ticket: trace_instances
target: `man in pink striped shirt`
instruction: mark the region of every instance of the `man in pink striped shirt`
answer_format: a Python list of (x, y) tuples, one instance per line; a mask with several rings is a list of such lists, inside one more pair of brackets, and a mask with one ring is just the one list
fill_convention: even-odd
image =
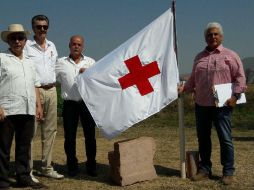
[[(216, 129), (220, 143), (221, 163), (223, 167), (223, 172), (222, 182), (225, 186), (231, 184), (233, 180), (234, 169), (234, 147), (232, 142), (231, 129), (231, 118), (232, 112), (237, 100), (240, 98), (240, 93), (244, 92), (246, 88), (246, 80), (242, 63), (238, 55), (233, 51), (222, 46), (223, 36), (223, 31), (222, 27), (219, 23), (213, 22), (208, 24), (204, 32), (205, 38), (207, 44), (206, 48), (195, 57), (193, 69), (190, 77), (186, 83), (178, 89), (179, 93), (184, 91), (194, 93), (195, 97), (195, 106), (196, 124), (199, 148), (200, 159), (198, 173), (193, 176), (192, 180), (197, 181), (210, 178), (211, 174), (212, 163), (211, 160), (211, 151), (212, 147), (211, 138), (211, 130), (213, 124)], [(218, 108), (215, 104), (212, 87), (217, 84), (223, 84), (226, 83), (233, 83), (233, 92), (232, 97), (227, 100), (226, 106)]]

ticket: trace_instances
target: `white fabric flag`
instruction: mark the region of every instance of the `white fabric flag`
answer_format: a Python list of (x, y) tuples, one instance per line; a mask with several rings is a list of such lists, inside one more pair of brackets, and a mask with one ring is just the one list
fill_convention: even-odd
[(173, 25), (173, 15), (170, 8), (158, 18), (120, 46), (97, 62), (96, 64), (77, 77), (77, 83), (79, 91), (89, 110), (96, 124), (102, 131), (106, 138), (112, 138), (124, 131), (136, 123), (143, 120), (159, 111), (173, 101), (178, 98), (177, 85), (179, 78), (176, 57), (174, 50)]

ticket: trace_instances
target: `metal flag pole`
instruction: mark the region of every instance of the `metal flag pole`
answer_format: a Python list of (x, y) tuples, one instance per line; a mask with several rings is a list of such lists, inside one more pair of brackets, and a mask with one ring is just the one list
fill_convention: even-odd
[[(179, 132), (180, 150), (180, 164), (181, 178), (186, 178), (186, 174), (185, 157), (185, 137), (184, 122), (184, 113), (183, 104), (183, 100), (182, 96), (179, 96), (178, 101), (178, 107), (179, 125)], [(173, 0), (172, 3), (172, 7), (174, 23), (174, 42), (176, 56), (178, 66), (179, 65), (178, 62), (177, 42), (176, 24), (175, 4), (175, 0)]]

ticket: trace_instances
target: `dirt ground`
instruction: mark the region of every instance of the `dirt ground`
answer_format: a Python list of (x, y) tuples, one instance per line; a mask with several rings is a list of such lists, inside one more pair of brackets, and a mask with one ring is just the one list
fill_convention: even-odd
[[(73, 178), (68, 177), (65, 165), (66, 159), (63, 146), (64, 142), (63, 133), (63, 129), (60, 124), (55, 142), (53, 160), (55, 169), (60, 173), (64, 174), (65, 178), (61, 180), (56, 180), (43, 177), (37, 176), (40, 181), (45, 184), (51, 189), (60, 190), (79, 190), (83, 189), (90, 190), (95, 190), (99, 189), (108, 190), (114, 190), (118, 189), (129, 190), (139, 190), (143, 189), (150, 190), (166, 190), (170, 189), (179, 190), (214, 190), (224, 189), (247, 190), (254, 189), (254, 130), (247, 130), (233, 129), (234, 142), (235, 148), (235, 165), (236, 171), (233, 185), (227, 186), (223, 186), (220, 182), (222, 168), (220, 164), (219, 155), (219, 145), (215, 130), (212, 134), (213, 138), (213, 150), (212, 154), (213, 168), (213, 178), (209, 180), (197, 182), (192, 182), (187, 178), (183, 180), (180, 176), (179, 144), (179, 135), (178, 128), (174, 127), (158, 127), (151, 125), (143, 125), (130, 128), (125, 132), (113, 140), (108, 140), (103, 137), (97, 129), (97, 159), (98, 177), (89, 177), (85, 172), (85, 164), (84, 141), (82, 131), (80, 128), (77, 136), (77, 156), (79, 160), (79, 165), (81, 172), (79, 175)], [(156, 142), (156, 151), (154, 159), (154, 164), (158, 177), (151, 181), (147, 181), (138, 183), (124, 187), (120, 187), (112, 182), (109, 177), (109, 171), (108, 152), (113, 150), (113, 144), (117, 141), (132, 138), (140, 137), (142, 136), (149, 136), (154, 138)], [(186, 143), (185, 150), (197, 150), (197, 142), (195, 128), (186, 128), (185, 133)], [(34, 143), (35, 169), (39, 170), (40, 166), (41, 145), (39, 130)], [(13, 144), (11, 158), (13, 165), (14, 151), (14, 146)]]

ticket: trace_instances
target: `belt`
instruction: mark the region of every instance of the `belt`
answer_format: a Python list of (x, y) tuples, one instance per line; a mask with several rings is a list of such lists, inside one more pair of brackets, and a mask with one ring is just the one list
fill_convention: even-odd
[(56, 83), (49, 83), (51, 84), (42, 85), (39, 87), (45, 89), (46, 90), (50, 89), (56, 86)]
[(82, 103), (84, 101), (82, 100), (64, 100), (64, 102), (69, 102)]

